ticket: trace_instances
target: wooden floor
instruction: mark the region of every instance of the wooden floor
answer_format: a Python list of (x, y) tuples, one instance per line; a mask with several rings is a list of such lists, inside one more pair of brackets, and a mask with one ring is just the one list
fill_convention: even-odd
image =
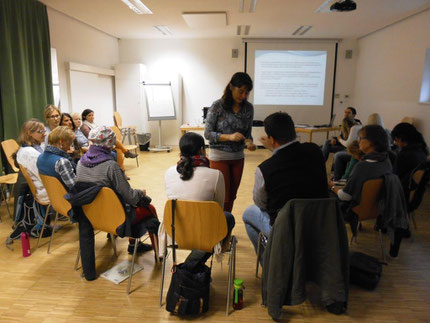
[[(225, 316), (227, 260), (221, 265), (215, 262), (212, 275), (210, 310), (203, 317), (183, 319), (173, 316), (158, 306), (158, 301), (161, 273), (160, 266), (155, 265), (152, 251), (138, 257), (138, 263), (144, 266), (144, 270), (134, 275), (131, 296), (125, 296), (126, 282), (116, 285), (102, 278), (89, 282), (82, 278), (79, 272), (73, 270), (78, 244), (76, 227), (71, 225), (66, 226), (56, 233), (51, 255), (46, 253), (47, 245), (43, 246), (27, 258), (22, 258), (20, 240), (13, 244), (14, 251), (8, 250), (3, 242), (0, 246), (0, 322), (97, 322), (101, 321), (118, 322), (152, 322), (175, 321), (246, 322), (271, 321), (266, 309), (261, 305), (260, 279), (255, 277), (255, 254), (246, 234), (241, 216), (246, 207), (252, 203), (252, 191), (255, 167), (270, 155), (265, 149), (246, 153), (246, 162), (242, 182), (233, 212), (237, 221), (233, 232), (238, 237), (237, 276), (243, 279), (246, 287), (244, 294), (245, 308)], [(389, 259), (389, 265), (385, 266), (380, 284), (375, 291), (369, 292), (354, 286), (350, 287), (348, 314), (338, 316), (328, 313), (319, 302), (318, 288), (309, 285), (308, 300), (301, 305), (289, 307), (285, 306), (283, 312), (283, 321), (304, 322), (313, 321), (330, 322), (334, 321), (399, 322), (421, 322), (430, 321), (430, 197), (429, 192), (416, 216), (418, 230), (411, 239), (403, 242), (398, 259)], [(126, 159), (126, 172), (133, 187), (146, 189), (161, 216), (166, 198), (164, 188), (164, 172), (170, 165), (175, 165), (178, 159), (178, 149), (168, 153), (140, 153), (140, 168), (136, 167), (135, 160)], [(127, 239), (118, 239), (119, 258), (115, 258), (105, 234), (99, 234), (96, 238), (96, 258), (98, 274), (127, 258)], [(379, 238), (373, 230), (373, 223), (364, 223), (363, 231), (359, 233), (358, 244), (352, 248), (380, 258)], [(3, 221), (0, 225), (0, 235), (4, 241), (11, 231), (11, 222), (3, 205), (0, 210)], [(31, 246), (35, 246), (36, 240), (31, 238)], [(386, 249), (389, 241), (385, 236)], [(167, 287), (170, 273), (166, 282)]]

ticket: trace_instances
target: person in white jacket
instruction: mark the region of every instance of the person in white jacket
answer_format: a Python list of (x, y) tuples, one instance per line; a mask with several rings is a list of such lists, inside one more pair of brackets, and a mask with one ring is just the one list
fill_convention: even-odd
[(41, 180), (37, 166), (37, 160), (39, 156), (43, 151), (40, 145), (44, 142), (46, 130), (43, 123), (36, 119), (30, 119), (23, 124), (18, 140), (19, 144), (21, 146), (17, 152), (16, 157), (17, 162), (23, 166), (27, 171), (36, 188), (37, 199), (48, 204), (49, 199), (45, 188)]

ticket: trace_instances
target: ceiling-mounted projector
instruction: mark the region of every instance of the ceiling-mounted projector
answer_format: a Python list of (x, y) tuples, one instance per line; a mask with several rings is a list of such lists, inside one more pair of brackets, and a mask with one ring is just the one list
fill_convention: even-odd
[(335, 3), (330, 7), (330, 11), (351, 11), (355, 10), (357, 6), (355, 2), (352, 0), (342, 0), (340, 1)]

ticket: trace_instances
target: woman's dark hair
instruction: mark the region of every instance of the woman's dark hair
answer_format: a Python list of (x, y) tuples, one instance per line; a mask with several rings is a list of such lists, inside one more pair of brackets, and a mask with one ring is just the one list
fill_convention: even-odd
[(64, 117), (66, 117), (70, 118), (72, 124), (72, 128), (74, 132), (76, 130), (76, 126), (71, 115), (67, 113), (63, 113), (61, 114), (60, 125), (64, 125), (61, 123), (63, 123)]
[(180, 178), (185, 181), (191, 179), (194, 173), (193, 162), (191, 157), (196, 155), (200, 155), (201, 149), (205, 147), (205, 143), (203, 137), (197, 133), (191, 132), (186, 132), (181, 138), (179, 144), (181, 159), (177, 166), (177, 171), (181, 174)]
[(406, 123), (399, 123), (392, 129), (391, 136), (394, 142), (395, 139), (400, 139), (405, 142), (409, 145), (417, 145), (421, 146), (424, 152), (428, 154), (428, 150), (427, 145), (422, 135), (412, 124)]
[(359, 131), (359, 135), (364, 135), (361, 137), (366, 137), (364, 138), (370, 141), (372, 146), (376, 152), (387, 152), (389, 148), (388, 137), (387, 133), (384, 128), (378, 125), (366, 125)]
[[(224, 93), (221, 100), (222, 100), (223, 108), (228, 111), (231, 111), (234, 103), (231, 89), (230, 88), (230, 84), (235, 87), (239, 88), (243, 86), (247, 86), (246, 87), (249, 92), (253, 89), (253, 84), (252, 80), (248, 74), (243, 72), (236, 72), (232, 77), (230, 81), (227, 85), (224, 91)], [(245, 100), (241, 103), (244, 104), (246, 100)]]
[(82, 115), (82, 121), (85, 121), (86, 120), (86, 116), (89, 114), (94, 112), (94, 111), (90, 109), (86, 109), (82, 112), (81, 117)]

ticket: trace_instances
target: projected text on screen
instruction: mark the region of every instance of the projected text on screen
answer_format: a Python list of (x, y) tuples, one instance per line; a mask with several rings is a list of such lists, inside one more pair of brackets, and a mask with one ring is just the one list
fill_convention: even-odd
[(324, 93), (326, 74), (327, 51), (267, 50), (255, 50), (254, 96), (254, 105), (324, 105)]

